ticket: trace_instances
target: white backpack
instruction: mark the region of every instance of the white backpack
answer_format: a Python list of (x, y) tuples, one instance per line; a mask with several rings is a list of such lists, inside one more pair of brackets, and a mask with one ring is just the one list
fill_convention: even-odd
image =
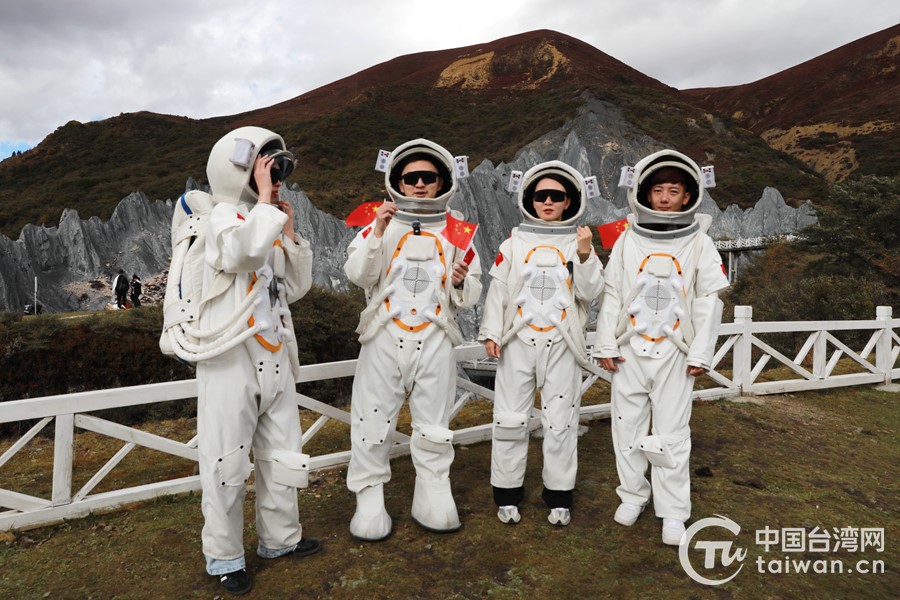
[(248, 327), (248, 320), (253, 311), (254, 301), (260, 293), (268, 293), (265, 289), (266, 279), (260, 279), (231, 317), (214, 330), (199, 330), (199, 317), (203, 304), (228, 289), (235, 275), (221, 273), (213, 280), (212, 289), (204, 291), (205, 249), (206, 233), (209, 215), (213, 207), (212, 195), (199, 191), (190, 191), (181, 196), (176, 205), (172, 221), (172, 256), (163, 305), (164, 323), (159, 345), (163, 353), (191, 364), (220, 355), (255, 335), (260, 329), (258, 325)]

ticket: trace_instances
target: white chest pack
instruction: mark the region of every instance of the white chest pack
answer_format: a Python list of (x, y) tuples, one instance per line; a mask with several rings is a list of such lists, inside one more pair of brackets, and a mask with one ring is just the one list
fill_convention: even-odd
[(529, 326), (521, 329), (519, 335), (532, 337), (536, 334), (546, 334), (562, 323), (572, 302), (571, 298), (572, 279), (563, 254), (557, 247), (550, 245), (536, 245), (527, 252), (521, 274), (523, 281), (520, 293), (514, 300), (519, 317)]
[(283, 320), (285, 316), (290, 320), (290, 314), (285, 297), (285, 286), (284, 282), (285, 266), (285, 257), (280, 239), (275, 241), (271, 264), (265, 265), (253, 273), (248, 291), (248, 295), (252, 294), (255, 287), (260, 285), (263, 289), (255, 297), (253, 301), (253, 311), (247, 322), (249, 327), (258, 326), (259, 330), (254, 336), (258, 343), (271, 352), (278, 352), (288, 332), (284, 325)]
[(424, 231), (417, 235), (411, 231), (402, 236), (398, 242), (386, 275), (392, 279), (385, 301), (385, 307), (392, 318), (395, 325), (405, 332), (418, 332), (428, 327), (442, 311), (441, 298), (447, 275), (446, 261), (442, 239), (434, 234)]
[(687, 314), (686, 305), (686, 295), (681, 264), (673, 255), (662, 253), (654, 253), (646, 256), (641, 263), (635, 283), (635, 292), (634, 297), (627, 310), (635, 335), (630, 338), (631, 347), (640, 355), (659, 357), (668, 351), (667, 344), (676, 334)]

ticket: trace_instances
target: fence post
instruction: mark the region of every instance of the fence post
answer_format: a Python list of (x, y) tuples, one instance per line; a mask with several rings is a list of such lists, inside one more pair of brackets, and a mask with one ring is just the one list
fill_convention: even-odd
[(827, 339), (825, 329), (817, 332), (815, 341), (813, 347), (813, 374), (816, 378), (822, 380), (827, 378)]
[(55, 432), (52, 495), (51, 502), (54, 507), (71, 503), (72, 497), (71, 491), (73, 464), (74, 428), (74, 414), (65, 414), (55, 416)]
[(880, 337), (876, 345), (876, 358), (875, 363), (876, 369), (884, 375), (883, 385), (890, 385), (892, 380), (893, 361), (892, 350), (892, 329), (891, 325), (892, 315), (892, 306), (878, 306), (876, 309), (876, 319), (882, 322), (883, 326)]
[(749, 395), (752, 382), (750, 382), (752, 346), (752, 306), (734, 306), (734, 322), (742, 327), (738, 340), (734, 343), (733, 358), (733, 380), (741, 395)]

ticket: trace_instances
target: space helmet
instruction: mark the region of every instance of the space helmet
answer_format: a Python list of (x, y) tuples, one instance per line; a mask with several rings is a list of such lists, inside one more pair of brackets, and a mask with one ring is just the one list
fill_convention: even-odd
[(234, 130), (222, 137), (213, 147), (210, 153), (207, 165), (207, 176), (212, 192), (214, 202), (221, 202), (255, 204), (258, 199), (258, 192), (253, 176), (253, 169), (256, 159), (261, 155), (271, 155), (275, 162), (272, 169), (273, 182), (286, 179), (294, 169), (296, 162), (292, 153), (287, 151), (284, 140), (278, 134), (263, 128), (252, 126), (245, 126)]
[[(402, 144), (391, 152), (389, 168), (385, 172), (385, 186), (388, 193), (400, 211), (421, 214), (437, 214), (446, 212), (448, 202), (452, 199), (458, 188), (457, 176), (454, 167), (454, 157), (443, 147), (426, 139), (419, 138)], [(443, 183), (435, 198), (421, 198), (406, 196), (400, 192), (399, 183), (403, 169), (407, 164), (417, 160), (427, 160), (435, 166)]]
[[(569, 165), (560, 161), (550, 161), (536, 165), (524, 173), (518, 194), (518, 204), (524, 223), (531, 225), (559, 227), (563, 226), (574, 225), (584, 212), (585, 208), (585, 199), (584, 178), (578, 171)], [(563, 212), (561, 221), (550, 223), (541, 219), (537, 214), (534, 207), (533, 200), (536, 186), (543, 179), (548, 177), (562, 184), (570, 201), (569, 207)]]
[[(688, 157), (674, 150), (666, 149), (654, 153), (644, 158), (634, 166), (634, 185), (628, 191), (628, 203), (638, 226), (653, 224), (689, 225), (693, 223), (698, 207), (705, 197), (704, 188), (701, 184), (702, 174), (700, 167)], [(648, 198), (648, 193), (653, 184), (656, 175), (666, 175), (665, 169), (678, 169), (684, 173), (684, 182), (687, 190), (690, 194), (690, 199), (681, 212), (668, 212), (652, 210)]]

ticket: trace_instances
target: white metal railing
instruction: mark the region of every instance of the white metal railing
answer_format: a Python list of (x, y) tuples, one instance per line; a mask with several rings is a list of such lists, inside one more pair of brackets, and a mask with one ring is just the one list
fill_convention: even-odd
[(759, 249), (763, 248), (777, 241), (788, 242), (798, 240), (801, 236), (794, 234), (787, 234), (785, 235), (760, 236), (749, 238), (727, 239), (714, 241), (716, 248), (721, 251), (739, 251)]
[[(197, 438), (182, 442), (103, 419), (88, 413), (151, 403), (185, 401), (196, 397), (196, 380), (188, 380), (13, 401), (0, 403), (0, 423), (37, 420), (34, 426), (0, 455), (0, 471), (52, 421), (55, 427), (52, 487), (48, 498), (14, 491), (6, 476), (0, 484), (0, 506), (8, 510), (0, 513), (0, 531), (43, 525), (163, 495), (200, 490), (198, 475), (176, 478), (99, 493), (92, 493), (99, 483), (137, 447), (148, 448), (190, 461), (197, 461)], [(694, 399), (712, 399), (742, 395), (760, 395), (866, 384), (888, 384), (900, 377), (900, 368), (895, 367), (900, 349), (900, 319), (892, 318), (892, 307), (878, 307), (875, 320), (808, 322), (753, 322), (751, 307), (737, 306), (733, 323), (723, 324), (709, 376), (717, 386), (694, 391)], [(121, 441), (123, 446), (78, 489), (73, 491), (74, 449), (76, 428)], [(312, 425), (304, 429), (304, 446), (332, 420), (349, 425), (349, 413), (298, 392), (298, 405), (319, 415)], [(302, 366), (298, 383), (354, 376), (356, 360)], [(799, 352), (792, 360), (759, 338), (763, 334), (790, 333), (809, 333)], [(453, 417), (475, 396), (493, 399), (492, 391), (464, 378), (457, 377), (458, 397), (452, 411)], [(462, 445), (491, 439), (490, 422), (456, 430), (454, 441)], [(310, 468), (314, 471), (348, 463), (349, 450), (312, 457)], [(872, 331), (863, 349), (857, 353), (838, 339), (841, 331)], [(486, 358), (482, 345), (470, 343), (456, 348), (457, 362), (480, 361)], [(763, 381), (758, 379), (772, 360), (786, 367), (794, 378)], [(408, 453), (410, 437), (400, 432), (394, 432), (392, 455)], [(609, 403), (581, 407), (582, 418), (609, 415)], [(833, 373), (841, 358), (848, 359), (857, 372), (838, 374)], [(585, 392), (601, 378), (608, 380), (608, 375), (586, 374), (582, 387)], [(540, 412), (533, 410), (530, 428), (540, 427)], [(587, 343), (592, 347), (595, 336), (591, 333)], [(721, 363), (730, 355), (730, 365)]]

